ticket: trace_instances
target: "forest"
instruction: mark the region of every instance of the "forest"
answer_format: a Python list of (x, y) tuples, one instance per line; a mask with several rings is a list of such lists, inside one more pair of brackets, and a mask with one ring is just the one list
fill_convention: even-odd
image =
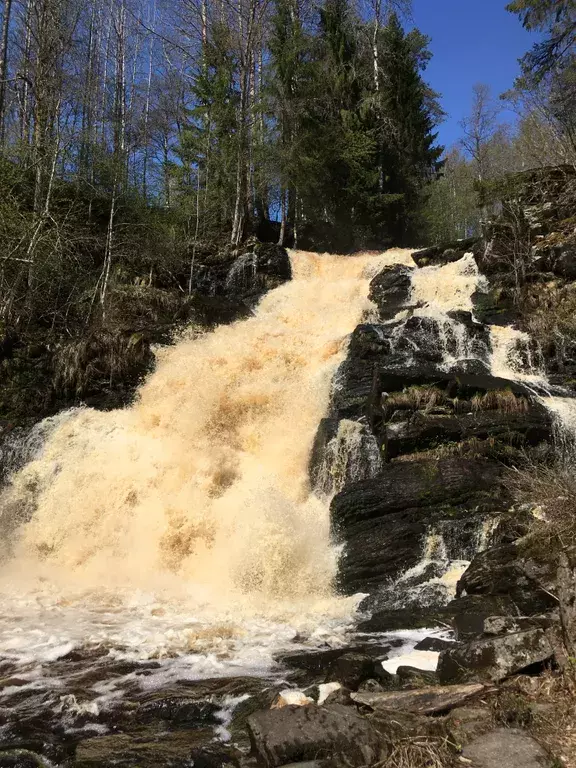
[(526, 27), (541, 30), (542, 42), (522, 60), (522, 75), (503, 99), (519, 114), (514, 126), (500, 121), (501, 99), (482, 83), (475, 86), (459, 144), (445, 149), (438, 144), (437, 129), (443, 118), (439, 95), (425, 77), (432, 42), (413, 25), (409, 0), (325, 0), (321, 5), (303, 0), (4, 0), (0, 39), (0, 235), (4, 246), (0, 259), (0, 318), (6, 327), (24, 327), (32, 323), (73, 336), (76, 328), (111, 321), (113, 297), (149, 287), (191, 295), (195, 287), (195, 265), (220, 248), (235, 248), (248, 237), (308, 249), (342, 252), (399, 245), (422, 245), (476, 233), (490, 206), (490, 185), (509, 171), (574, 161), (576, 140), (573, 3), (518, 0), (507, 7)]

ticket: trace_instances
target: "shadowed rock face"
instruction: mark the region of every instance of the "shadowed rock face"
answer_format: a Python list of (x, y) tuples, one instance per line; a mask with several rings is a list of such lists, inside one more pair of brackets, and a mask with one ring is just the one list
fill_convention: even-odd
[(261, 243), (255, 240), (250, 240), (241, 247), (224, 249), (213, 260), (199, 264), (193, 278), (195, 287), (202, 293), (208, 296), (220, 296), (245, 302), (252, 306), (266, 291), (273, 289), (292, 277), (290, 259), (285, 248), (269, 243)]
[(378, 308), (379, 315), (381, 320), (388, 320), (393, 318), (399, 310), (408, 304), (411, 290), (411, 279), (412, 269), (401, 265), (395, 265), (384, 268), (372, 281), (370, 285), (369, 298)]
[(453, 534), (458, 527), (465, 536), (467, 524), (482, 518), (483, 514), (506, 508), (506, 497), (501, 487), (501, 469), (495, 464), (481, 460), (452, 458), (439, 461), (419, 460), (386, 465), (379, 477), (352, 485), (336, 496), (332, 504), (332, 520), (336, 536), (346, 544), (340, 563), (339, 585), (347, 594), (361, 591), (374, 593), (408, 569), (414, 567), (421, 559), (424, 539), (431, 526), (448, 522)]

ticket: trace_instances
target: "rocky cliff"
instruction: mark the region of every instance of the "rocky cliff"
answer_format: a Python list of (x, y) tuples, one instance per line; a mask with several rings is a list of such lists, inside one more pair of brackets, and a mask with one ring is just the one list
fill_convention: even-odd
[[(558, 576), (559, 554), (551, 537), (548, 550), (534, 546), (534, 510), (541, 511), (538, 498), (519, 506), (515, 478), (557, 461), (559, 433), (568, 439), (555, 411), (561, 401), (567, 409), (574, 387), (576, 329), (563, 318), (576, 288), (575, 221), (571, 217), (576, 199), (576, 176), (570, 167), (525, 172), (510, 180), (497, 217), (486, 224), (483, 237), (423, 250), (414, 254), (415, 268), (389, 267), (372, 280), (371, 296), (378, 308), (378, 317), (356, 328), (333, 395), (331, 414), (319, 430), (310, 470), (317, 481), (324, 474), (332, 443), (355, 421), (364, 438), (355, 444), (354, 471), (343, 474), (332, 504), (332, 529), (344, 546), (339, 569), (339, 586), (345, 593), (368, 592), (363, 607), (371, 614), (361, 627), (381, 631), (396, 627), (401, 609), (408, 609), (416, 626), (424, 615), (453, 625), (460, 646), (443, 652), (439, 669), (442, 682), (499, 680), (528, 666), (562, 658)], [(481, 270), (469, 312), (440, 306), (441, 286), (424, 301), (414, 286), (420, 273), (441, 279), (449, 292), (455, 269), (465, 274), (475, 263)]]

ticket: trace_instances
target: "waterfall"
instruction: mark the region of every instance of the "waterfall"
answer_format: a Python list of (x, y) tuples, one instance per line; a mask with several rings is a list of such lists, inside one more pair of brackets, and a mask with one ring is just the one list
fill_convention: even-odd
[[(44, 621), (47, 635), (66, 645), (92, 636), (136, 647), (140, 653), (162, 653), (210, 644), (207, 638), (225, 635), (236, 648), (247, 621), (319, 628), (322, 619), (340, 621), (351, 614), (351, 602), (332, 593), (338, 552), (330, 540), (329, 496), (315, 494), (309, 485), (308, 460), (317, 425), (328, 409), (333, 376), (346, 355), (349, 334), (372, 307), (367, 298), (370, 278), (386, 264), (411, 263), (410, 252), (397, 250), (380, 256), (341, 257), (292, 252), (293, 279), (265, 296), (252, 317), (198, 338), (186, 338), (158, 352), (156, 369), (141, 388), (132, 407), (108, 413), (82, 408), (49, 427), (41, 448), (15, 476), (1, 498), (0, 524), (10, 546), (0, 576), (5, 619), (0, 619), (0, 654), (12, 648), (14, 615), (21, 621), (18, 648), (25, 654), (27, 629), (31, 636)], [(352, 465), (335, 470), (349, 477)], [(51, 615), (38, 616), (39, 604)], [(253, 629), (254, 644), (263, 629)]]
[(316, 474), (315, 490), (329, 498), (336, 494), (347, 485), (361, 480), (376, 477), (382, 469), (383, 463), (377, 439), (361, 423), (343, 418), (338, 424), (336, 433), (329, 441), (324, 449), (321, 464)]

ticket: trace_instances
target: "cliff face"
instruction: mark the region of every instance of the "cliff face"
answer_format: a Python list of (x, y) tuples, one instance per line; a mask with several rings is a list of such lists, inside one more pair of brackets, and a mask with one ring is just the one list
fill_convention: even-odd
[[(315, 477), (344, 423), (357, 422), (365, 438), (357, 443), (354, 478), (348, 473), (332, 503), (332, 527), (344, 546), (338, 581), (343, 592), (368, 592), (364, 605), (373, 615), (363, 628), (383, 630), (396, 626), (399, 610), (408, 608), (415, 623), (433, 615), (453, 624), (460, 647), (445, 651), (438, 671), (444, 683), (472, 679), (497, 680), (535, 663), (560, 656), (557, 573), (561, 548), (554, 538), (552, 522), (536, 522), (531, 511), (541, 512), (540, 499), (523, 496), (524, 505), (519, 506), (516, 479), (557, 465), (561, 439), (571, 441), (570, 428), (558, 418), (559, 403), (568, 412), (576, 381), (576, 301), (576, 175), (573, 168), (554, 168), (522, 173), (510, 180), (497, 217), (486, 225), (483, 237), (415, 252), (415, 270), (398, 267), (385, 270), (373, 280), (371, 294), (378, 307), (378, 317), (356, 329), (334, 393), (330, 417), (320, 429), (311, 466)], [(455, 275), (471, 275), (476, 266), (480, 271), (467, 308), (461, 300)], [(544, 533), (549, 545), (538, 548), (533, 542)], [(383, 461), (374, 472), (374, 448)], [(427, 293), (416, 287), (427, 282), (430, 286)]]

